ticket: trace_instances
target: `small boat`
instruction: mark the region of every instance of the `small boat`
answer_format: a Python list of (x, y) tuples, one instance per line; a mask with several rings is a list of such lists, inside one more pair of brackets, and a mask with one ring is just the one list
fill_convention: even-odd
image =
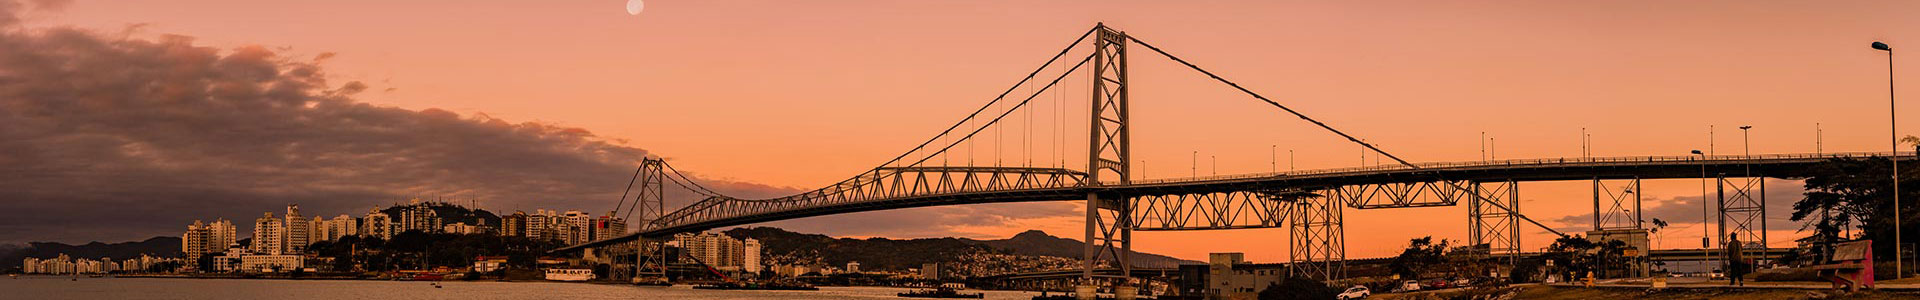
[(898, 297), (915, 298), (966, 298), (977, 299), (984, 298), (984, 293), (963, 294), (954, 289), (945, 287), (940, 287), (932, 290), (919, 290), (910, 292), (898, 293)]

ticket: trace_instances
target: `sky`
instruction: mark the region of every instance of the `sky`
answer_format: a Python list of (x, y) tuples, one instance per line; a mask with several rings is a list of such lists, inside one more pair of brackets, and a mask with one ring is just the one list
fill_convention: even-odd
[[(0, 119), (11, 125), (0, 129), (0, 211), (0, 241), (116, 241), (175, 234), (194, 219), (247, 220), (296, 202), (309, 215), (361, 214), (369, 208), (422, 197), (471, 202), (495, 211), (546, 209), (601, 211), (611, 207), (638, 157), (653, 155), (729, 193), (764, 198), (821, 187), (865, 171), (925, 140), (990, 100), (1097, 22), (1119, 29), (1411, 161), (1429, 162), (1581, 156), (1583, 129), (1596, 156), (1685, 155), (1693, 148), (1738, 155), (1744, 140), (1753, 153), (1885, 151), (1889, 148), (1886, 54), (1866, 47), (1875, 40), (1904, 50), (1920, 24), (1920, 3), (1897, 1), (1542, 1), (1517, 3), (1488, 1), (647, 1), (644, 13), (628, 15), (624, 1), (60, 1), (6, 2), (5, 45), (0, 51)], [(1136, 176), (1159, 178), (1372, 165), (1356, 146), (1138, 47), (1129, 58)], [(1082, 207), (1072, 201), (921, 208), (812, 218), (761, 224), (838, 236), (1003, 238), (1032, 228), (1067, 237), (1081, 236)], [(1084, 142), (1084, 107), (1085, 75), (1039, 101), (1033, 124), (1001, 134), (1001, 143), (1019, 144), (1031, 136), (1033, 147), (1000, 145), (1002, 164), (1074, 164), (1074, 141)], [(1346, 226), (1349, 257), (1388, 257), (1412, 238), (1466, 239), (1465, 207), (1348, 211)], [(1211, 252), (1243, 252), (1259, 263), (1285, 260), (1284, 228), (1225, 231), (1135, 233), (1137, 250), (1196, 260)], [(1655, 247), (1690, 245), (1699, 239), (1699, 180), (1650, 180), (1645, 183), (1646, 213), (1674, 223)], [(1523, 183), (1523, 213), (1563, 231), (1585, 231), (1591, 211), (1590, 182)], [(1794, 180), (1769, 180), (1768, 201), (1783, 209), (1801, 192)], [(1778, 208), (1770, 213), (1777, 246), (1797, 229)], [(1920, 118), (1899, 104), (1901, 134), (1920, 134)], [(1550, 243), (1549, 234), (1529, 228), (1522, 248), (1536, 249)], [(1896, 59), (1894, 72), (1913, 70), (1913, 63)], [(1745, 139), (1735, 126), (1755, 126)]]

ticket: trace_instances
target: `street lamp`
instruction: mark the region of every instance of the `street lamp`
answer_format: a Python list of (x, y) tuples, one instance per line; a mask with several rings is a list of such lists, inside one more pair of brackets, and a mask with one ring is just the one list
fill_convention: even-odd
[(1904, 277), (1904, 257), (1900, 250), (1903, 245), (1901, 230), (1900, 196), (1899, 187), (1898, 150), (1897, 115), (1894, 93), (1893, 52), (1888, 44), (1876, 41), (1871, 44), (1871, 48), (1887, 52), (1888, 63), (1889, 100), (1890, 114), (1890, 135), (1893, 139), (1891, 161), (1893, 165), (1893, 200), (1895, 228), (1896, 264), (1896, 279)]
[[(1691, 154), (1697, 155), (1700, 159), (1701, 173), (1701, 200), (1703, 208), (1703, 214), (1702, 229), (1703, 233), (1702, 240), (1702, 250), (1701, 267), (1707, 270), (1711, 270), (1711, 266), (1709, 261), (1711, 245), (1710, 239), (1711, 235), (1708, 229), (1711, 209), (1707, 205), (1707, 187), (1706, 156), (1701, 150), (1692, 150)], [(1709, 274), (1708, 279), (1712, 279)]]

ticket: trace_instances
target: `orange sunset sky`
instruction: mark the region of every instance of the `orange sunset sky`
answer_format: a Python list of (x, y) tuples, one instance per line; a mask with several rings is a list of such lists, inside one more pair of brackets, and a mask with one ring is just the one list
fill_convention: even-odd
[[(1414, 162), (1469, 161), (1481, 159), (1480, 133), (1493, 137), (1498, 158), (1579, 157), (1582, 127), (1591, 135), (1595, 156), (1678, 155), (1708, 147), (1708, 126), (1717, 126), (1716, 153), (1739, 154), (1741, 125), (1750, 125), (1753, 153), (1816, 152), (1816, 122), (1824, 131), (1824, 151), (1888, 151), (1887, 54), (1867, 48), (1872, 41), (1886, 41), (1897, 50), (1920, 49), (1920, 1), (836, 1), (649, 0), (643, 13), (627, 15), (623, 0), (563, 1), (82, 1), (22, 16), (28, 24), (83, 27), (138, 36), (188, 35), (202, 45), (223, 48), (260, 44), (297, 58), (335, 52), (324, 64), (334, 82), (359, 81), (372, 86), (358, 101), (417, 110), (429, 108), (583, 128), (665, 157), (678, 169), (708, 177), (802, 189), (823, 186), (866, 170), (940, 131), (996, 95), (1098, 21), (1115, 27)], [(1295, 151), (1299, 170), (1361, 165), (1358, 147), (1137, 47), (1131, 59), (1135, 169), (1148, 179), (1216, 174), (1236, 174), (1288, 169), (1287, 150)], [(990, 221), (903, 228), (853, 222), (878, 212), (816, 218), (791, 229), (843, 236), (1003, 238), (1031, 228), (1078, 240), (1082, 230), (1080, 213), (989, 215)], [(1346, 211), (1348, 257), (1392, 256), (1412, 237), (1466, 239), (1466, 207)], [(1284, 228), (1228, 231), (1135, 233), (1137, 250), (1199, 260), (1209, 252), (1244, 252), (1257, 263), (1285, 260)], [(1591, 206), (1588, 181), (1523, 184), (1523, 213), (1564, 231), (1586, 231)], [(1652, 180), (1646, 182), (1647, 210), (1679, 211), (1657, 248), (1698, 247), (1700, 181)], [(1772, 207), (1773, 245), (1788, 246), (1800, 224), (1786, 221), (1787, 207)], [(1797, 201), (1798, 181), (1768, 181), (1771, 204)], [(1900, 135), (1920, 134), (1920, 115), (1902, 102)], [(1072, 78), (1059, 98), (1080, 99), (1086, 95), (1085, 76)], [(1523, 247), (1535, 250), (1551, 242), (1544, 231), (1528, 227)], [(996, 204), (960, 211), (983, 214), (1049, 204)], [(1914, 75), (1915, 59), (1900, 59), (1894, 71)], [(1052, 128), (1041, 127), (1035, 140), (1051, 146)], [(1903, 79), (1900, 90), (1920, 92), (1920, 85)], [(1054, 164), (1054, 155), (1042, 153), (1035, 164)], [(1084, 164), (1084, 145), (1068, 155)], [(1085, 142), (1082, 128), (1068, 139)]]

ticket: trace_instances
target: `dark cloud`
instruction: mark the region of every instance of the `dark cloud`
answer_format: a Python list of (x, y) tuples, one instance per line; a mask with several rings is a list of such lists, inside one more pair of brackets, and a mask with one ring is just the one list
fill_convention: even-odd
[[(191, 37), (172, 34), (148, 40), (73, 28), (27, 28), (17, 23), (24, 4), (0, 0), (0, 213), (0, 242), (47, 241), (73, 242), (135, 240), (157, 235), (174, 235), (192, 219), (234, 218), (243, 231), (261, 212), (282, 210), (284, 205), (297, 202), (308, 215), (363, 214), (368, 208), (416, 197), (474, 201), (491, 210), (578, 209), (598, 214), (612, 207), (638, 160), (652, 153), (587, 130), (533, 122), (510, 122), (482, 114), (462, 115), (438, 109), (412, 110), (361, 103), (353, 96), (370, 88), (359, 82), (330, 83), (320, 63), (333, 54), (308, 58), (289, 57), (260, 46), (219, 49), (195, 45)], [(940, 235), (917, 226), (935, 223), (944, 226), (993, 224), (1024, 216), (1072, 215), (1070, 203), (916, 209), (814, 218), (786, 222), (825, 234), (864, 234), (864, 228), (921, 228), (926, 235)], [(742, 182), (700, 180), (713, 189), (743, 197), (772, 197), (801, 190)], [(694, 201), (688, 193), (670, 193), (669, 208)], [(59, 8), (65, 1), (35, 1), (40, 8)]]

